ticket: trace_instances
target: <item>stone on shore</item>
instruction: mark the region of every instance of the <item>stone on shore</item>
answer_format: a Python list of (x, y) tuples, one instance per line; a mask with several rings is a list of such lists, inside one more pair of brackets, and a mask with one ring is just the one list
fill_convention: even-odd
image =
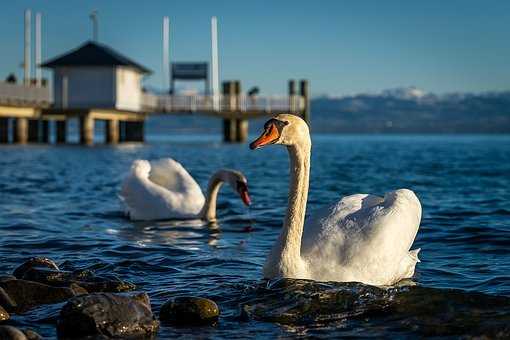
[(217, 304), (213, 301), (205, 298), (197, 297), (177, 297), (170, 300), (163, 304), (160, 311), (160, 319), (161, 321), (176, 325), (202, 325), (215, 323), (218, 319), (220, 312)]
[(29, 329), (22, 331), (15, 327), (11, 326), (0, 326), (0, 339), (5, 340), (39, 340), (43, 338), (40, 335), (33, 331)]
[(52, 304), (65, 301), (70, 298), (87, 292), (80, 287), (74, 285), (72, 288), (64, 287), (53, 287), (39, 283), (25, 280), (12, 279), (10, 280), (0, 281), (0, 287), (3, 291), (0, 291), (0, 300), (6, 300), (11, 302), (1, 305), (10, 312), (22, 312), (39, 305), (46, 304)]
[(109, 293), (95, 293), (93, 294), (77, 296), (69, 300), (64, 306), (61, 311), (57, 326), (57, 330), (59, 337), (70, 338), (76, 337), (99, 336), (124, 338), (138, 336), (150, 336), (158, 331), (159, 322), (155, 319), (151, 310), (150, 302), (146, 293), (133, 296), (129, 296)]
[(4, 321), (9, 319), (10, 317), (9, 313), (0, 305), (0, 321)]
[(13, 274), (17, 279), (22, 279), (25, 273), (29, 270), (33, 268), (47, 268), (52, 269), (58, 271), (59, 269), (55, 262), (50, 259), (46, 258), (39, 257), (35, 257), (26, 261), (21, 265), (14, 270)]
[(23, 275), (17, 278), (33, 281), (56, 287), (68, 287), (73, 283), (74, 283), (84, 288), (89, 292), (122, 292), (134, 290), (136, 286), (128, 282), (123, 281), (113, 275), (103, 276), (97, 276), (92, 272), (87, 270), (67, 271), (63, 271), (52, 269), (36, 267), (23, 270)]

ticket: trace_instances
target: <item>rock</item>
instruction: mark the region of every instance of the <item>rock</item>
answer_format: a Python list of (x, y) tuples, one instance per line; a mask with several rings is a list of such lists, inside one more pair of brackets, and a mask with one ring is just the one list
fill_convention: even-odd
[(16, 328), (12, 326), (0, 326), (0, 339), (5, 340), (27, 340), (26, 336), (23, 332)]
[(34, 331), (30, 329), (25, 329), (27, 330), (23, 330), (23, 332), (28, 340), (41, 340), (42, 338), (39, 334)]
[(58, 271), (59, 269), (55, 262), (47, 258), (38, 257), (34, 257), (25, 262), (17, 268), (14, 270), (13, 274), (16, 278), (21, 279), (22, 279), (24, 275), (29, 269), (34, 268), (47, 268), (51, 269), (56, 270)]
[(1, 306), (0, 307), (0, 321), (4, 321), (9, 319), (10, 317), (9, 313)]
[(205, 298), (197, 297), (177, 297), (170, 300), (163, 304), (160, 311), (160, 321), (167, 322), (176, 325), (197, 325), (210, 324), (217, 321), (220, 313), (218, 306), (214, 301)]
[(33, 281), (57, 287), (68, 287), (74, 283), (80, 286), (90, 292), (121, 292), (134, 290), (136, 286), (128, 282), (123, 281), (114, 276), (102, 277), (104, 276), (95, 276), (92, 272), (87, 270), (72, 271), (61, 271), (45, 268), (30, 268), (26, 270), (21, 278), (25, 280)]
[(150, 336), (156, 332), (159, 326), (159, 322), (155, 319), (151, 310), (149, 298), (146, 293), (135, 296), (130, 296), (108, 293), (95, 293), (75, 297), (69, 300), (64, 306), (61, 311), (57, 326), (58, 336), (66, 338), (93, 336), (118, 337), (124, 338), (138, 336)]
[(16, 308), (16, 304), (7, 293), (6, 293), (4, 289), (0, 287), (0, 306), (1, 306), (9, 310), (12, 310)]
[(43, 304), (51, 304), (61, 302), (80, 294), (83, 290), (78, 290), (76, 293), (72, 288), (62, 287), (53, 287), (39, 283), (30, 281), (13, 279), (11, 280), (0, 282), (0, 286), (6, 294), (7, 297), (11, 299), (11, 306), (4, 306), (9, 311), (23, 312), (35, 306)]

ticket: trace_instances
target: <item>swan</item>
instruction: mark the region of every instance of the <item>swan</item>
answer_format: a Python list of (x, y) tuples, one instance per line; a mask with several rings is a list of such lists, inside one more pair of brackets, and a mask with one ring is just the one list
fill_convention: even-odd
[(141, 220), (145, 221), (152, 220), (179, 219), (200, 219), (212, 222), (216, 220), (216, 199), (221, 186), (225, 181), (239, 194), (244, 204), (250, 205), (251, 201), (248, 191), (247, 180), (241, 172), (228, 169), (220, 169), (212, 175), (208, 184), (206, 198), (203, 194), (198, 184), (180, 163), (170, 158), (166, 158), (151, 162), (144, 160), (135, 160), (132, 165), (130, 173), (124, 180), (119, 197), (124, 204), (126, 212), (131, 220)]
[(413, 277), (420, 249), (410, 250), (418, 230), (421, 218), (421, 206), (419, 200), (411, 190), (401, 189), (387, 193), (384, 197), (364, 194), (357, 194), (343, 197), (339, 201), (319, 209), (305, 220), (305, 214), (309, 184), (311, 140), (307, 124), (299, 117), (287, 114), (281, 114), (265, 122), (263, 134), (249, 145), (252, 150), (271, 144), (280, 144), (287, 147), (290, 160), (290, 185), (287, 211), (280, 235), (268, 254), (263, 270), (264, 278), (286, 278), (309, 279), (317, 281), (358, 282), (377, 286), (392, 285), (404, 278)]

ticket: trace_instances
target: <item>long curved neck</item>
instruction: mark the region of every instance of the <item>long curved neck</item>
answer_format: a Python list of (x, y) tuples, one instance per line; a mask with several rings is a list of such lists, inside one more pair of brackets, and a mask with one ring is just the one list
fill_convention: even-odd
[(217, 172), (212, 175), (210, 179), (208, 184), (205, 203), (199, 215), (199, 217), (205, 220), (210, 221), (216, 221), (216, 208), (217, 196), (221, 186), (224, 182), (223, 177), (221, 172)]
[(308, 142), (288, 147), (290, 162), (290, 181), (288, 201), (288, 206), (282, 230), (277, 243), (277, 249), (279, 258), (281, 274), (285, 277), (295, 277), (299, 276), (302, 262), (300, 249), (305, 218), (307, 200), (309, 185), (310, 157), (310, 153), (311, 143)]

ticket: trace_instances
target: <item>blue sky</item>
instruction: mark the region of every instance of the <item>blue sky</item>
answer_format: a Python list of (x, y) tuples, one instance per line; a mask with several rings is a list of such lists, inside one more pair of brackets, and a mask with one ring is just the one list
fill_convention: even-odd
[(416, 86), (425, 90), (438, 93), (465, 91), (472, 92), (510, 90), (510, 1), (433, 0), (423, 1), (207, 1), (27, 1), (19, 0), (3, 4), (0, 13), (0, 77), (4, 78), (10, 72), (15, 70), (20, 77), (23, 72), (19, 66), (23, 57), (23, 12), (26, 7), (43, 14), (43, 59), (47, 59), (79, 45), (91, 36), (90, 12), (96, 8), (99, 12), (99, 40), (153, 70), (154, 74), (145, 80), (147, 85), (158, 87), (162, 86), (161, 57), (161, 27), (163, 15), (169, 15), (171, 23), (171, 58), (175, 61), (195, 61), (210, 60), (210, 16), (217, 15), (219, 22), (220, 61), (220, 79), (240, 79), (245, 90), (257, 84), (264, 93), (282, 94), (286, 92), (287, 80), (291, 78), (307, 78), (311, 80), (313, 94), (343, 95), (364, 92), (377, 92), (383, 89), (404, 86)]

